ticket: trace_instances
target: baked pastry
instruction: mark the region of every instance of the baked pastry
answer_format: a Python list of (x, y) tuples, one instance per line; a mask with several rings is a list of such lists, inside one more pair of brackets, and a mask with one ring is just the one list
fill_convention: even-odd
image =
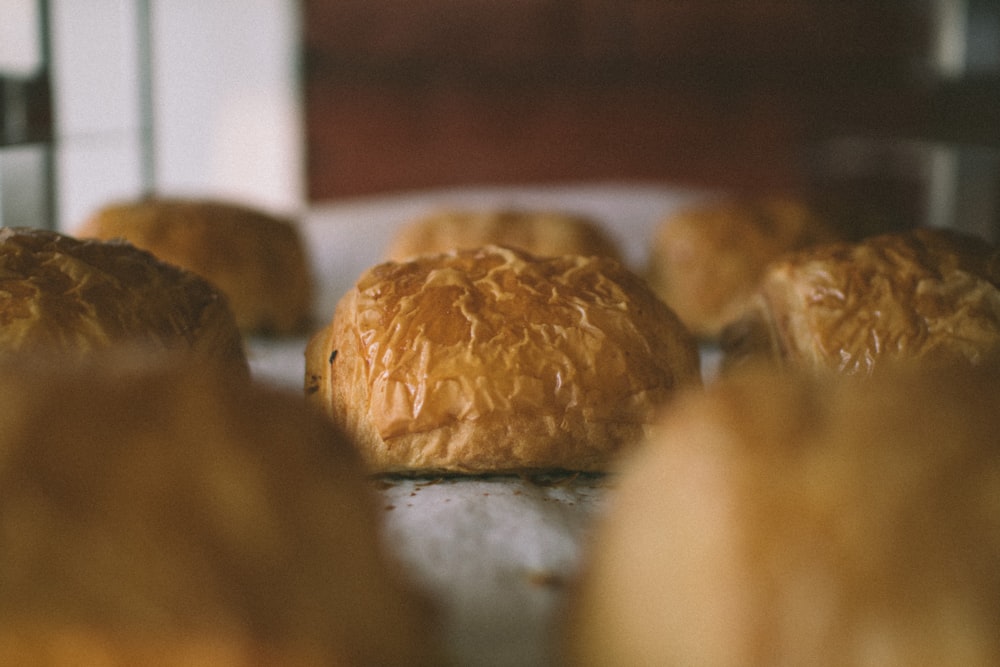
[(387, 262), (368, 269), (338, 303), (331, 322), (311, 338), (306, 351), (306, 389), (309, 399), (353, 436), (373, 472), (495, 473), (562, 469), (600, 472), (618, 452), (640, 438), (654, 411), (679, 387), (700, 382), (698, 347), (673, 314), (639, 278), (611, 259), (575, 255), (541, 258), (497, 245), (398, 262)]
[(166, 261), (188, 269), (209, 280), (227, 296), (241, 330), (248, 333), (282, 335), (304, 332), (310, 322), (314, 285), (306, 248), (294, 222), (247, 207), (220, 201), (161, 198), (150, 198), (137, 201), (110, 204), (99, 210), (75, 230), (75, 235), (84, 238), (113, 239), (122, 238)]
[(556, 256), (566, 254), (609, 257), (621, 261), (622, 253), (616, 242), (610, 237), (596, 220), (578, 214), (556, 211), (505, 208), (492, 210), (441, 210), (409, 222), (398, 228), (385, 253), (385, 260), (400, 261), (427, 254), (437, 254), (459, 249), (471, 249), (486, 245), (502, 245), (542, 256)]
[(730, 327), (722, 342), (728, 368), (746, 358), (765, 357), (791, 364), (868, 375), (886, 360), (913, 358), (974, 363), (1000, 347), (1000, 251), (981, 239), (942, 229), (917, 229), (871, 237), (858, 243), (825, 244), (788, 255), (771, 265), (745, 317)]
[(668, 216), (656, 226), (650, 245), (646, 276), (651, 285), (696, 336), (705, 340), (715, 340), (725, 325), (738, 318), (769, 263), (786, 252), (837, 238), (833, 229), (817, 211), (802, 200), (792, 197), (771, 196), (755, 198), (733, 198), (690, 206)]
[(160, 261), (148, 253), (125, 243), (78, 239), (52, 231), (38, 229), (1, 228), (0, 239), (0, 357), (38, 350), (72, 357), (119, 345), (141, 346), (153, 350), (191, 351), (206, 360), (242, 374), (249, 372), (241, 335), (224, 296), (214, 286), (192, 273)]
[(671, 403), (655, 435), (627, 459), (585, 553), (586, 560), (567, 606), (566, 665), (701, 665), (707, 667), (774, 665), (1000, 665), (1000, 469), (1000, 365), (975, 368), (897, 369), (862, 381), (854, 376), (756, 371), (727, 377), (698, 394), (691, 392)]
[(57, 366), (26, 358), (0, 364), (0, 647), (0, 665), (164, 665), (439, 665), (432, 612), (381, 548), (374, 495), (356, 453), (342, 435), (297, 396), (250, 383), (235, 385), (187, 359), (100, 353), (80, 363)]

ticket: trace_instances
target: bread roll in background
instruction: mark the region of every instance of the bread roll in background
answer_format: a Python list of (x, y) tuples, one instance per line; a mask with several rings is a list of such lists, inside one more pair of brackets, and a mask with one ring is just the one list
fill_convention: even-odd
[(657, 225), (650, 243), (646, 276), (652, 287), (674, 310), (689, 329), (702, 340), (715, 340), (727, 323), (739, 317), (769, 263), (785, 252), (838, 238), (834, 228), (816, 208), (797, 196), (737, 196), (689, 205), (670, 214)]
[(149, 198), (108, 204), (97, 211), (73, 232), (81, 238), (124, 239), (166, 261), (188, 269), (207, 279), (227, 295), (241, 330), (248, 333), (268, 335), (288, 335), (306, 332), (312, 316), (314, 280), (303, 240), (294, 222), (250, 207), (223, 201), (174, 198)]
[(656, 409), (680, 387), (701, 383), (696, 342), (642, 280), (611, 259), (573, 255), (542, 258), (508, 248), (488, 247), (379, 264), (366, 271), (340, 301), (329, 324), (313, 336), (306, 351), (306, 389), (309, 399), (351, 435), (373, 472), (497, 473), (549, 470), (599, 471), (642, 436)]
[(700, 665), (706, 667), (773, 665), (887, 666), (1000, 664), (1000, 364), (976, 367), (899, 368), (870, 378), (745, 370), (671, 403), (654, 436), (625, 461), (599, 526), (593, 531), (583, 572), (569, 603), (565, 642), (567, 665)]
[(566, 254), (607, 257), (621, 261), (623, 256), (618, 244), (602, 227), (600, 221), (581, 215), (563, 211), (503, 208), (502, 209), (466, 210), (443, 209), (403, 224), (392, 238), (385, 253), (385, 259), (391, 261), (408, 260), (420, 255), (437, 254), (460, 249), (472, 249), (487, 245), (507, 246), (541, 256), (556, 256)]
[(961, 361), (974, 364), (1000, 349), (1000, 250), (981, 239), (942, 229), (917, 229), (873, 236), (856, 243), (844, 242), (819, 245), (788, 254), (770, 266), (744, 318), (730, 326), (723, 336), (724, 367), (732, 367), (747, 358), (767, 358), (792, 365), (868, 375), (888, 360)]
[(1, 228), (0, 239), (0, 358), (31, 352), (77, 357), (120, 345), (145, 347), (152, 351), (186, 351), (197, 355), (202, 361), (219, 365), (242, 377), (249, 373), (242, 337), (224, 295), (200, 276), (161, 261), (127, 243), (77, 239), (54, 231), (37, 229)]
[(186, 358), (102, 353), (80, 363), (53, 365), (29, 356), (0, 364), (0, 621), (0, 665), (78, 665), (438, 665), (432, 616), (383, 553), (377, 535), (374, 497), (355, 451), (332, 425), (304, 405), (301, 396), (243, 383), (237, 385)]

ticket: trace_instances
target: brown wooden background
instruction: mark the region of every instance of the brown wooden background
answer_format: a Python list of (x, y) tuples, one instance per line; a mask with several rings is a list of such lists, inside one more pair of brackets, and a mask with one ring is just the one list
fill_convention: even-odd
[(309, 197), (314, 200), (438, 186), (632, 179), (742, 188), (800, 188), (850, 192), (896, 211), (919, 206), (919, 188), (893, 160), (851, 173), (830, 171), (824, 151), (831, 139), (845, 136), (887, 138), (922, 135), (933, 124), (936, 132), (961, 132), (969, 123), (940, 126), (941, 96), (927, 87), (922, 68), (929, 51), (929, 27), (922, 3), (909, 0), (690, 1), (646, 0), (303, 0), (303, 82), (305, 90)]

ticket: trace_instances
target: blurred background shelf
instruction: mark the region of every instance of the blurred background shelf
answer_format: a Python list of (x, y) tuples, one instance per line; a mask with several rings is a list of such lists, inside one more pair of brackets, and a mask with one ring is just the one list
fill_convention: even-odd
[(678, 2), (586, 0), (535, 0), (501, 4), (452, 0), (421, 3), (305, 0), (303, 25), (308, 197), (314, 200), (449, 185), (627, 179), (746, 190), (777, 189), (804, 191), (858, 211), (879, 226), (907, 226), (921, 222), (955, 224), (957, 216), (977, 231), (995, 231), (995, 209), (970, 222), (935, 180), (954, 180), (959, 173), (944, 173), (941, 146), (968, 147), (980, 153), (995, 153), (1000, 139), (1000, 81), (996, 70), (1000, 49), (990, 27), (997, 13), (985, 2), (846, 1)]
[[(839, 203), (859, 226), (950, 225), (997, 237), (1000, 169), (1000, 7), (988, 0), (771, 0), (756, 3), (641, 0), (520, 0), (508, 4), (473, 0), (222, 0), (208, 4), (177, 0), (7, 0), (0, 42), (0, 76), (3, 82), (0, 210), (8, 221), (47, 216), (56, 227), (68, 228), (101, 202), (148, 192), (219, 196), (297, 214), (320, 202), (429, 188), (617, 181), (740, 190), (791, 189)], [(24, 213), (28, 188), (8, 184), (23, 178), (25, 137), (51, 151), (49, 210)]]

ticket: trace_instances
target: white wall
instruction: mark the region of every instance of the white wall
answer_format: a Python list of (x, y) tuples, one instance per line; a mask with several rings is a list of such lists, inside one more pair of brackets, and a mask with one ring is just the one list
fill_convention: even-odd
[(39, 20), (38, 6), (35, 0), (3, 0), (0, 10), (2, 18), (0, 22), (0, 72), (10, 75), (32, 76), (41, 64), (41, 42), (37, 28)]
[(56, 162), (57, 210), (60, 228), (71, 228), (98, 205), (110, 199), (134, 196), (142, 191), (141, 119), (139, 100), (139, 47), (135, 3), (123, 0), (56, 0), (52, 3), (51, 26), (54, 100), (57, 144)]
[[(290, 0), (150, 0), (150, 82), (142, 65), (143, 41), (139, 0), (53, 0), (51, 15), (58, 145), (57, 162), (59, 228), (70, 229), (96, 208), (109, 200), (139, 196), (146, 188), (145, 178), (151, 175), (154, 191), (167, 195), (224, 197), (286, 213), (298, 213), (304, 202), (303, 152), (298, 87), (298, 6)], [(145, 83), (153, 93), (152, 118), (144, 112), (142, 101)], [(145, 137), (151, 136), (152, 159), (147, 161)]]
[(156, 177), (158, 186), (167, 191), (232, 197), (271, 208), (297, 209), (304, 199), (301, 123), (297, 81), (298, 61), (298, 26), (297, 3), (287, 0), (154, 0), (152, 18), (154, 28), (153, 73), (155, 112)]

